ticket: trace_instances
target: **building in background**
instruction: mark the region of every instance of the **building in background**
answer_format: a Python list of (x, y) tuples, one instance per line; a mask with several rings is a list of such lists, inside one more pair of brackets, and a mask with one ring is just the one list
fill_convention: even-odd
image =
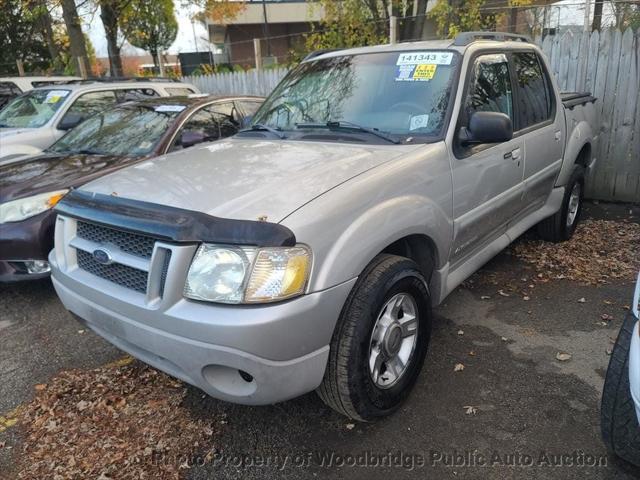
[(286, 63), (290, 51), (298, 47), (304, 42), (303, 34), (309, 32), (314, 24), (318, 23), (323, 17), (323, 11), (319, 4), (302, 0), (247, 0), (244, 8), (234, 19), (225, 21), (225, 24), (217, 24), (208, 18), (207, 23), (210, 43), (223, 48), (226, 63), (244, 66), (255, 66), (253, 38), (262, 38), (261, 47), (264, 64)]

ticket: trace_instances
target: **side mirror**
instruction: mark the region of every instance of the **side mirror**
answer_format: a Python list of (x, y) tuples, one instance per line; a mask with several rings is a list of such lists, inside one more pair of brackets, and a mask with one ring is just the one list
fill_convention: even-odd
[(67, 113), (62, 119), (58, 125), (58, 130), (69, 130), (75, 127), (82, 122), (84, 118), (80, 113)]
[(196, 144), (204, 142), (206, 138), (204, 134), (198, 131), (187, 130), (181, 133), (180, 140), (180, 144), (183, 148), (187, 148), (192, 146)]
[(472, 114), (469, 122), (469, 126), (461, 128), (459, 137), (462, 144), (465, 145), (506, 142), (513, 138), (513, 127), (511, 119), (505, 113), (480, 111)]

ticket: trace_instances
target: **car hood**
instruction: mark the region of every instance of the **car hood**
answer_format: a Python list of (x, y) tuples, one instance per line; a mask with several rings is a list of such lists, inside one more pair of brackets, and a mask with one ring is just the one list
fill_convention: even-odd
[(140, 158), (114, 156), (42, 154), (38, 156), (0, 166), (0, 203), (41, 193), (79, 186), (100, 176), (141, 160)]
[(352, 145), (299, 141), (280, 141), (235, 138), (198, 146), (143, 162), (85, 185), (83, 190), (197, 211), (220, 217), (250, 220), (265, 219), (271, 222), (279, 222), (296, 209), (336, 186), (366, 171), (416, 148), (416, 146), (382, 145)]

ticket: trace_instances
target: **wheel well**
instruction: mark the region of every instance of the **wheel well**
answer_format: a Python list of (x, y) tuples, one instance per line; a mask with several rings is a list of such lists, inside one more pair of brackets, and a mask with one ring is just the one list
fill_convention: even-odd
[(591, 160), (591, 143), (586, 143), (582, 148), (576, 157), (575, 164), (583, 166), (585, 168), (587, 168)]
[(419, 267), (427, 282), (430, 282), (432, 273), (436, 265), (436, 249), (435, 244), (432, 239), (425, 235), (419, 234), (415, 234), (401, 238), (388, 246), (379, 253), (391, 254), (406, 257), (414, 261)]

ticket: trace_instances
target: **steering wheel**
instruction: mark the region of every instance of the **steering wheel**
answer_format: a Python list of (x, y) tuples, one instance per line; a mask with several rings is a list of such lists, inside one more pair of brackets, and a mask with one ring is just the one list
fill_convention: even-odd
[[(418, 113), (420, 114), (425, 113), (425, 108), (417, 103), (406, 101), (402, 101), (404, 102), (399, 102), (393, 105), (389, 108), (390, 112), (394, 110), (412, 113)], [(407, 109), (408, 106), (408, 111)]]

